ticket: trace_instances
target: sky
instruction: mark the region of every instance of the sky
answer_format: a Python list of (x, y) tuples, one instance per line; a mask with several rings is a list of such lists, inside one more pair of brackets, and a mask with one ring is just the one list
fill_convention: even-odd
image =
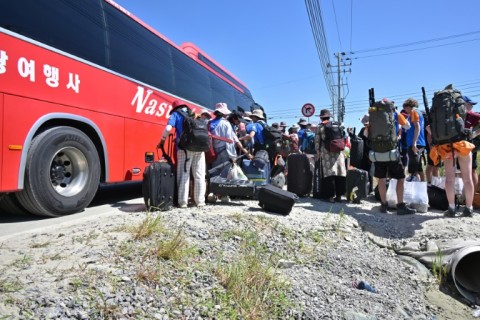
[[(290, 126), (302, 117), (301, 109), (307, 102), (315, 106), (315, 115), (307, 119), (312, 123), (318, 123), (320, 110), (333, 108), (323, 71), (331, 69), (334, 89), (338, 93), (338, 53), (344, 52), (341, 63), (341, 94), (344, 98), (345, 110), (344, 123), (346, 127), (361, 127), (360, 120), (368, 110), (368, 89), (374, 87), (376, 100), (386, 97), (392, 100), (401, 108), (403, 101), (410, 97), (419, 100), (420, 110), (424, 110), (421, 89), (425, 86), (429, 105), (434, 92), (451, 83), (474, 101), (480, 100), (480, 65), (478, 58), (480, 51), (480, 0), (408, 0), (396, 1), (374, 0), (318, 0), (324, 31), (331, 68), (322, 65), (313, 34), (305, 0), (246, 0), (240, 1), (218, 0), (115, 0), (123, 7), (178, 45), (191, 41), (243, 82), (250, 90), (256, 102), (264, 107), (269, 123), (284, 121)], [(307, 0), (310, 4), (316, 0)]]

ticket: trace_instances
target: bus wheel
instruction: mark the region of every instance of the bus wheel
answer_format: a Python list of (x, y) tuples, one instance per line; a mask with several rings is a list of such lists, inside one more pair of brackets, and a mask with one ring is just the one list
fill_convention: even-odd
[(79, 130), (71, 127), (55, 127), (44, 131), (33, 139), (27, 158), (25, 172), (24, 189), (16, 194), (19, 201), (28, 211), (36, 215), (51, 216), (57, 216), (70, 214), (82, 211), (92, 200), (98, 188), (100, 176), (100, 162), (95, 146), (88, 136)]

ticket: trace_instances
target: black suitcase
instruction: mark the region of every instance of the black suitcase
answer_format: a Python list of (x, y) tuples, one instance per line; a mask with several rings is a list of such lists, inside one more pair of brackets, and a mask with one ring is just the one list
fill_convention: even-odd
[(313, 166), (309, 157), (305, 154), (290, 154), (287, 158), (287, 191), (295, 193), (298, 197), (309, 196), (312, 189), (313, 171)]
[(163, 211), (169, 210), (173, 208), (175, 201), (176, 179), (176, 173), (175, 168), (170, 157), (162, 150), (165, 160), (156, 161), (147, 166), (144, 171), (142, 185), (142, 192), (147, 211), (154, 211), (158, 210)]
[(368, 172), (364, 170), (360, 169), (353, 169), (347, 171), (346, 178), (346, 197), (348, 201), (355, 203), (360, 203), (361, 200), (366, 198), (368, 194), (369, 190), (369, 185)]
[(291, 211), (294, 204), (298, 199), (298, 196), (295, 194), (268, 184), (259, 188), (258, 193), (259, 206), (263, 208), (264, 210), (284, 215), (288, 215)]
[(255, 183), (251, 181), (247, 180), (228, 180), (225, 178), (219, 176), (215, 176), (210, 179), (209, 184), (209, 191), (214, 194), (219, 195), (225, 196), (240, 197), (253, 197), (255, 193)]
[(355, 128), (353, 132), (354, 133), (350, 137), (351, 148), (350, 149), (350, 165), (357, 168), (362, 168), (364, 153), (364, 140), (356, 135), (355, 134)]
[(436, 186), (430, 185), (431, 186), (427, 186), (427, 191), (429, 202), (429, 206), (434, 209), (441, 210), (447, 210), (449, 205), (445, 190)]

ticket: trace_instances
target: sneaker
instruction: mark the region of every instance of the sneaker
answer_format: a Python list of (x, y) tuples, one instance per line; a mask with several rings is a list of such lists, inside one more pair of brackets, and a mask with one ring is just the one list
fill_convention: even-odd
[(195, 206), (199, 207), (204, 207), (205, 205), (205, 203), (200, 203)]
[(221, 198), (221, 202), (224, 203), (229, 203), (230, 201), (230, 197), (228, 196), (222, 196)]
[(470, 208), (465, 207), (462, 214), (462, 217), (472, 217), (473, 215), (473, 209), (468, 209)]
[(331, 203), (334, 203), (335, 202), (335, 198), (333, 197), (329, 198), (326, 200)]
[(187, 208), (187, 204), (179, 204), (179, 206), (177, 207), (182, 208)]
[(387, 203), (381, 203), (380, 208), (380, 212), (383, 213), (389, 213), (388, 210), (388, 208)]
[(337, 202), (341, 202), (342, 201), (341, 196), (338, 196), (334, 198), (334, 201)]
[(449, 206), (447, 211), (445, 211), (443, 215), (446, 217), (455, 217), (456, 211), (457, 210), (453, 209)]
[(397, 204), (397, 215), (404, 215), (415, 214), (416, 212), (416, 210), (412, 208), (407, 207), (405, 203), (401, 203)]

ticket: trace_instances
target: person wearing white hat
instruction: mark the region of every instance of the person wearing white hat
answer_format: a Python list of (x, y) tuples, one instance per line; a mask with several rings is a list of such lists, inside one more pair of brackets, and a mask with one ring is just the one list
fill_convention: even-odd
[[(242, 152), (248, 155), (248, 150), (242, 147), (230, 123), (227, 119), (227, 116), (231, 114), (226, 103), (216, 103), (214, 113), (215, 119), (210, 122), (209, 130), (213, 135), (224, 138), (229, 139), (229, 141), (226, 141), (218, 139), (213, 139), (213, 145), (217, 156), (216, 160), (212, 164), (212, 168), (216, 167), (230, 159), (236, 160), (237, 154), (235, 146), (238, 146)], [(214, 176), (220, 174), (220, 170), (218, 172), (214, 172), (209, 176)]]
[(260, 150), (265, 150), (266, 147), (263, 135), (263, 129), (266, 124), (264, 123), (265, 118), (262, 110), (258, 109), (254, 109), (251, 114), (250, 117), (254, 123), (247, 124), (246, 128), (247, 134), (243, 137), (239, 138), (243, 141), (244, 139), (253, 143), (254, 154)]
[(182, 134), (183, 130), (184, 117), (181, 112), (175, 112), (180, 110), (184, 112), (190, 111), (188, 107), (185, 103), (175, 100), (172, 104), (172, 109), (169, 120), (163, 134), (160, 142), (158, 146), (163, 147), (164, 143), (172, 128), (175, 127), (176, 131), (177, 159), (177, 177), (178, 199), (178, 206), (185, 209), (188, 205), (189, 190), (190, 182), (190, 171), (192, 171), (194, 179), (194, 189), (195, 191), (193, 197), (196, 204), (199, 207), (205, 206), (205, 198), (206, 186), (205, 177), (206, 169), (204, 152), (197, 152), (183, 149), (179, 147), (180, 138)]

